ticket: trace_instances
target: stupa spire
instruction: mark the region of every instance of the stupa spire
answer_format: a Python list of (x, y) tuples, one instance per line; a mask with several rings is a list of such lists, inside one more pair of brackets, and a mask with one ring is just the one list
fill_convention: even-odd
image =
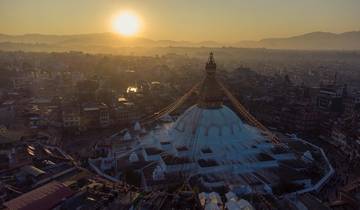
[(210, 52), (208, 60), (205, 66), (206, 76), (205, 74), (205, 79), (200, 89), (200, 100), (199, 98), (198, 106), (202, 108), (211, 109), (221, 108), (222, 104), (223, 94), (219, 85), (217, 81), (216, 80), (216, 63), (214, 57), (214, 53)]
[(207, 76), (212, 75), (210, 76), (215, 76), (216, 70), (216, 65), (214, 57), (213, 52), (210, 52), (209, 56), (208, 61), (206, 64), (205, 68), (206, 70)]

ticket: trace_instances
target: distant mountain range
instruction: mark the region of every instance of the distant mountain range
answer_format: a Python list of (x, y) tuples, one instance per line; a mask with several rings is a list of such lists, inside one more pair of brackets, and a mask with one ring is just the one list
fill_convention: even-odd
[(265, 39), (258, 41), (240, 41), (234, 45), (240, 47), (259, 48), (282, 49), (291, 49), (314, 50), (360, 50), (360, 31), (352, 31), (338, 34), (326, 32), (314, 32), (292, 37), (284, 38), (273, 38)]
[(82, 45), (107, 46), (120, 47), (146, 47), (179, 46), (198, 46), (219, 45), (219, 43), (210, 41), (200, 42), (199, 43), (184, 41), (162, 40), (154, 40), (138, 37), (123, 37), (117, 34), (111, 33), (95, 33), (93, 34), (64, 35), (50, 35), (36, 34), (14, 35), (10, 35), (0, 34), (0, 43), (8, 42), (12, 43), (35, 44), (59, 45), (63, 46)]
[(127, 38), (111, 33), (84, 34), (74, 35), (50, 35), (36, 34), (12, 35), (0, 34), (0, 50), (19, 50), (52, 51), (74, 50), (91, 51), (97, 51), (97, 49), (113, 49), (127, 47), (208, 47), (224, 47), (258, 48), (279, 49), (319, 50), (360, 50), (360, 31), (352, 31), (338, 34), (326, 32), (316, 32), (285, 38), (271, 38), (258, 41), (241, 41), (234, 43), (223, 43), (212, 41), (196, 42), (165, 40), (153, 40), (139, 37), (133, 38)]

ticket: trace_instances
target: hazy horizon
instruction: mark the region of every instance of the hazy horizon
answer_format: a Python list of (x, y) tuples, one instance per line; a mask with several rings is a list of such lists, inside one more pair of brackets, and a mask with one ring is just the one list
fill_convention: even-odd
[(140, 38), (152, 40), (157, 41), (167, 40), (172, 41), (177, 41), (182, 42), (180, 41), (189, 42), (203, 42), (212, 41), (220, 43), (226, 43), (230, 44), (235, 42), (250, 41), (260, 41), (266, 39), (272, 39), (285, 38), (283, 39), (301, 36), (314, 33), (324, 33), (337, 34), (337, 35), (345, 33), (354, 32), (360, 32), (360, 30), (352, 30), (350, 31), (337, 32), (327, 31), (311, 31), (300, 34), (293, 34), (288, 36), (276, 37), (264, 37), (259, 39), (255, 39), (249, 40), (251, 39), (241, 40), (235, 40), (231, 42), (211, 40), (212, 39), (196, 40), (175, 39), (169, 39), (171, 38), (165, 39), (152, 39), (148, 37), (142, 36), (125, 37), (117, 34), (116, 32), (108, 31), (101, 32), (87, 33), (67, 33), (61, 34), (41, 33), (22, 33), (16, 34), (2, 33), (0, 30), (0, 35), (17, 36), (34, 35), (55, 36), (73, 36), (82, 35), (103, 34), (111, 34), (119, 36), (120, 39), (122, 37), (126, 39), (131, 39)]
[(163, 1), (159, 0), (139, 1), (126, 0), (122, 1), (108, 0), (103, 1), (87, 0), (72, 1), (68, 0), (57, 1), (31, 0), (24, 1), (18, 0), (1, 0), (0, 5), (0, 33), (13, 35), (30, 34), (66, 35), (113, 32), (111, 21), (114, 15), (121, 11), (128, 10), (134, 12), (139, 18), (141, 23), (140, 30), (135, 36), (156, 40), (168, 40), (205, 41), (232, 42), (246, 40), (260, 40), (265, 38), (282, 37), (290, 37), (317, 31), (336, 33), (341, 33), (349, 31), (356, 31), (360, 29), (358, 8), (360, 8), (360, 1), (350, 0), (345, 1), (327, 0), (314, 1), (306, 0), (301, 2), (274, 0), (263, 1), (257, 0), (226, 1), (226, 2), (201, 0), (193, 2), (185, 1)]

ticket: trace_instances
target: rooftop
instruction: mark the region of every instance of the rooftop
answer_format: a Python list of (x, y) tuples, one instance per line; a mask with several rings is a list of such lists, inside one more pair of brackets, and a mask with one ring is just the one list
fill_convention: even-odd
[(71, 189), (60, 183), (54, 181), (22, 195), (14, 199), (4, 203), (4, 206), (12, 210), (46, 210), (51, 209), (61, 202), (66, 198), (70, 196), (74, 193)]

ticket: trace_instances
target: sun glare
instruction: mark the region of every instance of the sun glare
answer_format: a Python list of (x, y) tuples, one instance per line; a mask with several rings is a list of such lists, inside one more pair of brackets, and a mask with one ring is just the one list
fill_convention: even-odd
[(140, 27), (140, 23), (139, 19), (137, 15), (133, 13), (128, 11), (124, 11), (117, 15), (114, 19), (112, 25), (115, 32), (125, 36), (133, 36), (139, 32)]

